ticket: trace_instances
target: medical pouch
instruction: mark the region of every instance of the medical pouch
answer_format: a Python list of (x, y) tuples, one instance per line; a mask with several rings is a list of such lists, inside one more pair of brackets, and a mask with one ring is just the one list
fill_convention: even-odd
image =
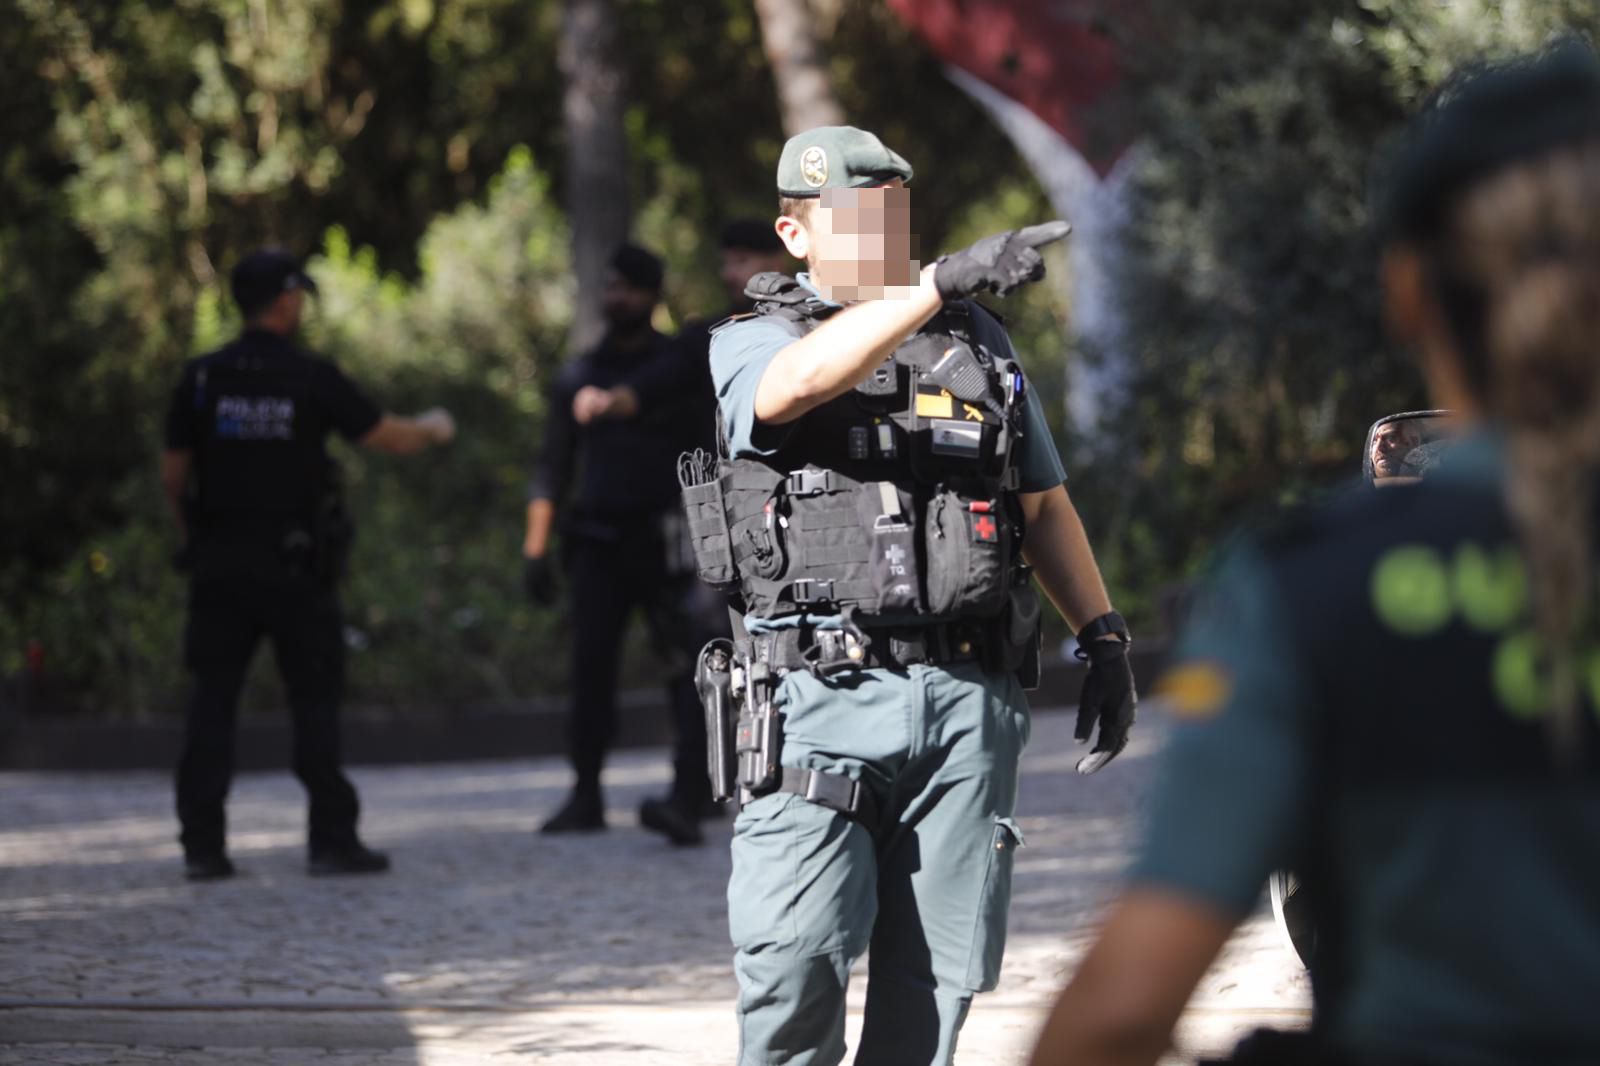
[(869, 608), (877, 613), (921, 613), (914, 504), (911, 494), (886, 481), (864, 483), (856, 494), (861, 528), (869, 532), (870, 576), (874, 591), (874, 602)]
[(975, 499), (951, 490), (940, 490), (928, 502), (923, 534), (927, 579), (927, 609), (930, 614), (948, 618), (986, 618), (996, 615), (1005, 604), (1010, 582), (1010, 565), (1013, 552), (1011, 525), (997, 500)]

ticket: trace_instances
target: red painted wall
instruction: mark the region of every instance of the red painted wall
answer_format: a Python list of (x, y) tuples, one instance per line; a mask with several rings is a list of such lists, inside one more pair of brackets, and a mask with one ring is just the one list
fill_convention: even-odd
[(1126, 18), (1130, 5), (1112, 0), (887, 0), (888, 6), (918, 34), (942, 61), (963, 69), (1022, 104), (1072, 143), (1103, 175), (1124, 145), (1124, 138), (1088, 135), (1087, 110), (1116, 86), (1119, 71), (1111, 23)]

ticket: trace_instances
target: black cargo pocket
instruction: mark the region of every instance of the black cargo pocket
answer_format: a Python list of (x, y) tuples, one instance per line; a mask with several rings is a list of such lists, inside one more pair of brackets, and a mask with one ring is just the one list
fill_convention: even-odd
[(720, 592), (727, 592), (736, 586), (737, 580), (725, 510), (723, 489), (720, 480), (684, 488), (681, 493), (688, 540), (691, 548), (696, 572), (702, 581)]
[(1025, 843), (1020, 830), (1011, 818), (996, 818), (987, 869), (975, 919), (969, 964), (965, 985), (972, 992), (992, 991), (997, 985), (1005, 946), (1015, 853)]
[(997, 614), (1005, 602), (1008, 586), (1007, 565), (1011, 555), (1012, 528), (997, 501), (971, 500), (949, 491), (939, 493), (928, 504), (924, 533), (924, 545), (927, 561), (928, 612), (941, 616), (987, 617)]

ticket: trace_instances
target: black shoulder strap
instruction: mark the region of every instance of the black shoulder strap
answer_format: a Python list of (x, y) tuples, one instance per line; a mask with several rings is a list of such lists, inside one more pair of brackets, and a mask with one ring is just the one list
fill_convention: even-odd
[(836, 310), (802, 285), (795, 277), (777, 272), (764, 272), (753, 277), (747, 285), (745, 295), (753, 301), (755, 314), (779, 318), (798, 325), (802, 333), (808, 332)]
[(944, 324), (949, 333), (958, 338), (976, 351), (979, 346), (973, 328), (973, 308), (977, 306), (966, 300), (956, 300), (945, 304), (940, 313)]

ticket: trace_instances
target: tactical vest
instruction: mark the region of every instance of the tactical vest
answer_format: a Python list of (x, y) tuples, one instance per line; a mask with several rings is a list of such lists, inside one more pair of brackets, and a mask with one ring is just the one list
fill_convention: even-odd
[(196, 540), (230, 552), (269, 550), (295, 568), (329, 581), (337, 580), (345, 570), (353, 532), (344, 503), (342, 480), (323, 443), (322, 405), (315, 364), (283, 343), (281, 351), (262, 352), (247, 338), (204, 360), (196, 370), (191, 413), (196, 430), (195, 473), (184, 511)]
[[(1025, 380), (1017, 363), (975, 343), (970, 318), (987, 312), (966, 302), (950, 305), (899, 348), (857, 388), (820, 406), (785, 428), (790, 432), (774, 455), (759, 459), (729, 457), (724, 435), (715, 464), (683, 463), (683, 499), (700, 577), (721, 592), (738, 595), (747, 614), (771, 620), (798, 614), (891, 616), (896, 622), (994, 618), (1007, 606), (1012, 589), (1027, 580), (1020, 563), (1022, 520), (1014, 461), (1024, 419)], [(754, 314), (781, 322), (799, 339), (836, 311), (785, 274), (762, 274), (753, 279), (746, 293), (755, 301)]]

